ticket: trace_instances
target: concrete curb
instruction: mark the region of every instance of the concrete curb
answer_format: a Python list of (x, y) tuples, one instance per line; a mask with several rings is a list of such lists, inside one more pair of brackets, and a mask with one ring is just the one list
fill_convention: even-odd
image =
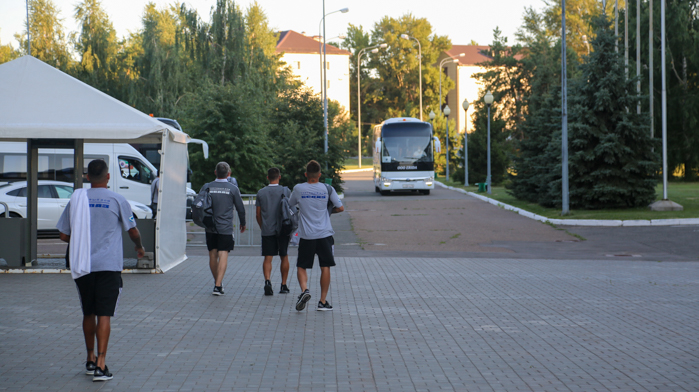
[(341, 173), (349, 173), (360, 172), (364, 172), (373, 171), (373, 168), (368, 168), (364, 169), (357, 169), (343, 170), (339, 172)]
[[(69, 274), (72, 272), (68, 269), (0, 269), (0, 273), (9, 274)], [(162, 274), (163, 272), (159, 269), (125, 269), (121, 271), (124, 274)]]
[(458, 188), (448, 186), (438, 181), (434, 182), (441, 187), (463, 193), (504, 209), (516, 212), (520, 215), (542, 222), (556, 225), (571, 226), (622, 227), (639, 226), (664, 226), (687, 225), (699, 225), (699, 218), (669, 219), (639, 220), (604, 220), (582, 219), (552, 219), (509, 205), (488, 197)]

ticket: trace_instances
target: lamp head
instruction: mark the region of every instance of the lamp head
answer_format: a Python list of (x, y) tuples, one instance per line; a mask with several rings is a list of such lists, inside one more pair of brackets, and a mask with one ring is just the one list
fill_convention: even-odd
[(492, 104), (494, 99), (492, 93), (489, 91), (488, 91), (485, 96), (484, 99), (485, 102), (488, 106)]
[(381, 43), (379, 46), (379, 48), (383, 49), (387, 47), (387, 44), (385, 43)]
[(453, 59), (453, 61), (451, 62), (455, 63), (459, 63), (459, 59)]
[(464, 57), (465, 55), (465, 53), (461, 53), (457, 56), (460, 57)]
[(403, 39), (406, 39), (407, 40), (411, 38), (406, 34), (402, 34), (399, 36)]
[(436, 116), (434, 112), (435, 111), (431, 111), (429, 114), (429, 118), (430, 120), (434, 120), (435, 116)]
[(466, 111), (468, 111), (469, 105), (470, 105), (468, 100), (466, 99), (465, 99), (462, 104), (463, 109)]
[(339, 35), (338, 38), (343, 40), (347, 38), (346, 37), (345, 35)]
[(371, 50), (371, 53), (378, 53), (379, 49), (378, 51), (378, 48), (374, 48), (376, 49)]
[(443, 112), (445, 116), (449, 116), (451, 111), (450, 110), (450, 109), (447, 104), (443, 110)]
[(349, 9), (348, 8), (344, 8), (340, 10), (342, 12), (340, 13), (345, 13), (349, 12)]

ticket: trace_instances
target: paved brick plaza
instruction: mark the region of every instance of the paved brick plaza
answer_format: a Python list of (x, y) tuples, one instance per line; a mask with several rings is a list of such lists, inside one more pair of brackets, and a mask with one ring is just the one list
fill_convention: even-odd
[(699, 391), (699, 262), (507, 260), (495, 259), (341, 258), (334, 272), (330, 300), (337, 309), (333, 312), (314, 312), (318, 296), (318, 270), (311, 271), (312, 310), (299, 313), (292, 308), (299, 288), (292, 274), (292, 295), (263, 297), (260, 257), (234, 257), (228, 268), (225, 297), (211, 297), (212, 283), (206, 259), (197, 256), (163, 275), (124, 275), (125, 290), (113, 325), (108, 364), (115, 375), (112, 381), (95, 385), (83, 372), (84, 353), (77, 294), (69, 275), (0, 275), (0, 390), (209, 391), (428, 391), (443, 390), (468, 391), (635, 391)]

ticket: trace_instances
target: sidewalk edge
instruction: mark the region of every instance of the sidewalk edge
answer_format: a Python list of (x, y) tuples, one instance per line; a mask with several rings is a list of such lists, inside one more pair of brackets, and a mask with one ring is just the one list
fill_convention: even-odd
[(556, 219), (548, 218), (496, 200), (491, 198), (458, 188), (448, 186), (436, 180), (436, 184), (444, 188), (463, 193), (478, 199), (489, 203), (509, 211), (517, 212), (519, 215), (545, 223), (567, 226), (590, 226), (603, 227), (656, 226), (695, 225), (699, 225), (699, 218), (656, 219), (650, 220), (604, 220), (582, 219)]

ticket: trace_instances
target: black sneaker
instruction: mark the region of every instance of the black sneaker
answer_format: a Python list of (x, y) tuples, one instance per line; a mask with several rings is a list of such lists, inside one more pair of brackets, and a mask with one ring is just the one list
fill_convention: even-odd
[(94, 371), (93, 378), (93, 382), (103, 381), (107, 381), (112, 379), (113, 377), (112, 373), (110, 373), (107, 366), (105, 364), (104, 370), (96, 366)]
[(325, 304), (319, 301), (317, 307), (317, 311), (332, 311), (333, 309), (333, 308), (327, 300), (326, 300)]
[(92, 361), (87, 361), (86, 364), (86, 375), (93, 375), (96, 368), (96, 363)]
[(286, 284), (282, 284), (279, 293), (281, 294), (285, 294), (290, 293), (290, 291)]
[(266, 280), (265, 283), (264, 288), (264, 292), (265, 296), (272, 296), (273, 294), (273, 290), (271, 282), (268, 280)]
[(222, 286), (215, 286), (213, 291), (212, 295), (219, 296), (223, 295), (225, 294)]
[(305, 309), (306, 303), (310, 300), (311, 296), (309, 291), (307, 288), (303, 293), (299, 295), (297, 302), (295, 307), (297, 311), (301, 311)]

